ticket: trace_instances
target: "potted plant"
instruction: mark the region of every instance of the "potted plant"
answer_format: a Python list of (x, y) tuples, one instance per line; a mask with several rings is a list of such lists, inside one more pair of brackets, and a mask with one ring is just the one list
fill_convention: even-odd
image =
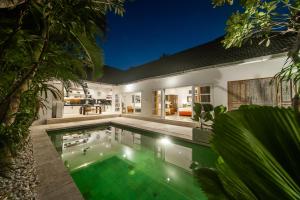
[(209, 104), (205, 104), (195, 103), (194, 106), (194, 115), (193, 120), (198, 121), (199, 123), (197, 127), (193, 128), (193, 140), (207, 145), (209, 144), (209, 141), (212, 134), (211, 128), (214, 122), (215, 118), (219, 116), (221, 113), (225, 113), (227, 110), (226, 106), (221, 105), (214, 107), (213, 105)]

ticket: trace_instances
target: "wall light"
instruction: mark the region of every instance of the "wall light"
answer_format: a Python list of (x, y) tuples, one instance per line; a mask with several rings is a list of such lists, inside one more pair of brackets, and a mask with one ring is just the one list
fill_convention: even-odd
[(125, 85), (125, 92), (133, 92), (135, 88), (135, 85), (133, 84), (127, 84), (129, 85)]

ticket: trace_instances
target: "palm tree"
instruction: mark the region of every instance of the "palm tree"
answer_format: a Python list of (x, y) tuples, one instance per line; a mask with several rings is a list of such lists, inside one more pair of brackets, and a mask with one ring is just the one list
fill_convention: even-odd
[[(123, 15), (124, 11), (124, 0), (1, 0), (0, 7), (0, 110), (0, 151), (5, 153), (0, 157), (4, 158), (9, 157), (28, 136), (28, 128), (36, 117), (43, 100), (48, 91), (52, 92), (54, 96), (60, 95), (58, 90), (54, 87), (48, 84), (49, 81), (58, 80), (62, 81), (64, 85), (69, 85), (70, 81), (79, 82), (79, 80), (86, 77), (88, 73), (93, 74), (94, 79), (101, 76), (102, 63), (102, 52), (100, 47), (96, 43), (96, 37), (104, 37), (106, 29), (106, 17), (107, 12), (112, 11), (119, 15)], [(4, 168), (1, 166), (0, 175)]]
[[(115, 13), (119, 14), (123, 14), (123, 0), (80, 0), (76, 1), (66, 0), (55, 0), (47, 1), (36, 0), (34, 1), (24, 1), (19, 4), (15, 3), (16, 8), (3, 10), (2, 14), (7, 14), (14, 17), (10, 23), (6, 21), (1, 24), (5, 29), (0, 32), (1, 38), (4, 38), (0, 47), (0, 57), (3, 66), (7, 64), (6, 60), (10, 52), (19, 45), (25, 52), (17, 52), (23, 54), (22, 56), (30, 58), (26, 64), (28, 66), (20, 66), (24, 71), (18, 73), (13, 81), (9, 90), (5, 95), (1, 96), (0, 103), (6, 109), (2, 109), (1, 120), (7, 127), (14, 123), (15, 114), (18, 110), (20, 102), (20, 95), (24, 92), (28, 90), (30, 83), (35, 76), (39, 68), (47, 62), (47, 57), (51, 54), (51, 59), (55, 59), (61, 55), (56, 53), (64, 52), (68, 54), (70, 59), (80, 59), (82, 63), (80, 67), (86, 66), (89, 70), (92, 70), (95, 76), (99, 76), (102, 64), (101, 59), (102, 58), (100, 49), (96, 45), (95, 36), (102, 35), (105, 31), (105, 15), (108, 10), (114, 9)], [(12, 66), (17, 63), (7, 63)]]

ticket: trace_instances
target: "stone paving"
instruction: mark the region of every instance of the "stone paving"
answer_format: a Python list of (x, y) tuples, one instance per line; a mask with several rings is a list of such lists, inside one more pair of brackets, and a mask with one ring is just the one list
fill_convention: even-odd
[(49, 130), (90, 125), (110, 123), (129, 126), (135, 128), (156, 132), (185, 140), (192, 141), (192, 128), (154, 122), (143, 120), (121, 117), (110, 118), (93, 120), (76, 122), (43, 125), (31, 126), (31, 135), (33, 144), (34, 156), (36, 163), (37, 172), (38, 174), (40, 183), (38, 187), (38, 199), (43, 200), (82, 200), (83, 198), (65, 167), (64, 166), (60, 156), (55, 149), (48, 136), (46, 131)]
[(38, 200), (83, 200), (82, 196), (77, 188), (74, 183), (68, 172), (64, 166), (59, 154), (57, 152), (50, 140), (46, 132), (46, 128), (41, 126), (37, 127), (31, 127), (31, 134), (33, 145), (33, 153), (35, 160), (39, 183), (37, 190)]
[(122, 117), (118, 117), (120, 118), (114, 118), (110, 121), (113, 123), (123, 125), (128, 125), (133, 127), (142, 129), (152, 131), (166, 135), (168, 135), (179, 138), (188, 140), (192, 141), (192, 128), (190, 127), (186, 127), (173, 125), (160, 123), (147, 121), (143, 120), (126, 118)]

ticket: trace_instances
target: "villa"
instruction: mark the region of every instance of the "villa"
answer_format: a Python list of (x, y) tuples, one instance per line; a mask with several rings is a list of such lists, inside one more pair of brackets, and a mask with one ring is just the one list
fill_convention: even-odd
[[(77, 200), (148, 200), (275, 199), (300, 199), (299, 172), (300, 136), (299, 70), (300, 28), (299, 1), (247, 1), (237, 2), (217, 0), (203, 1), (145, 1), (103, 0), (81, 1), (0, 0), (0, 63), (1, 67), (0, 92), (0, 199)], [(224, 10), (214, 8), (224, 5)]]
[(37, 189), (38, 196), (42, 199), (148, 199), (159, 197), (161, 199), (207, 199), (203, 191), (199, 189), (201, 185), (193, 179), (194, 174), (192, 166), (214, 168), (218, 156), (210, 148), (211, 130), (197, 128), (197, 122), (193, 121), (194, 112), (193, 107), (195, 103), (210, 104), (214, 106), (223, 105), (233, 110), (244, 104), (251, 104), (290, 107), (294, 93), (290, 82), (271, 82), (274, 75), (280, 71), (286, 62), (288, 47), (293, 41), (293, 37), (286, 35), (273, 38), (269, 47), (247, 44), (240, 48), (233, 48), (225, 50), (221, 43), (222, 37), (210, 42), (169, 56), (163, 56), (157, 60), (123, 71), (108, 66), (104, 66), (104, 76), (95, 82), (86, 79), (81, 86), (75, 84), (64, 90), (60, 82), (53, 83), (64, 95), (63, 100), (52, 98), (48, 95), (48, 109), (40, 112), (40, 118), (35, 123), (48, 125), (32, 126), (31, 135), (33, 142), (33, 153), (40, 183)]
[[(51, 99), (48, 103), (49, 108), (45, 114), (41, 116), (39, 123), (51, 122), (51, 118), (72, 118), (86, 115), (90, 116), (101, 115), (124, 115), (132, 117), (152, 119), (161, 119), (178, 122), (192, 122), (194, 103), (218, 105), (224, 105), (230, 110), (238, 108), (241, 104), (250, 104), (280, 106), (290, 106), (293, 92), (290, 82), (284, 82), (280, 84), (270, 83), (273, 76), (281, 70), (286, 61), (287, 44), (293, 43), (293, 37), (285, 35), (273, 38), (270, 46), (247, 44), (240, 48), (225, 49), (221, 43), (222, 37), (202, 45), (185, 50), (172, 55), (163, 56), (159, 59), (124, 71), (108, 66), (104, 66), (104, 76), (96, 82), (85, 81), (85, 88), (73, 86), (68, 91), (64, 90), (64, 102)], [(83, 112), (82, 105), (91, 104), (87, 112)], [(62, 89), (60, 83), (55, 83)]]
[(214, 168), (218, 155), (210, 148), (211, 130), (199, 128), (197, 122), (193, 121), (194, 112), (193, 108), (195, 103), (226, 106), (230, 110), (237, 109), (240, 105), (251, 104), (287, 107), (291, 105), (294, 93), (291, 82), (280, 82), (272, 81), (274, 75), (280, 71), (286, 62), (287, 58), (287, 46), (293, 42), (293, 36), (286, 35), (274, 37), (271, 42), (270, 46), (245, 44), (242, 48), (233, 48), (225, 50), (221, 43), (222, 37), (210, 42), (172, 55), (163, 56), (159, 59), (124, 71), (108, 66), (104, 66), (104, 76), (96, 81), (84, 80), (81, 86), (74, 84), (65, 89), (60, 82), (52, 82), (64, 95), (63, 100), (53, 98), (49, 93), (47, 105), (48, 109), (40, 112), (40, 118), (35, 123), (48, 125), (32, 126), (31, 135), (33, 142), (33, 155), (36, 160), (37, 173), (40, 182), (36, 192), (41, 199), (154, 199), (207, 199), (198, 182), (194, 180), (194, 167)]

